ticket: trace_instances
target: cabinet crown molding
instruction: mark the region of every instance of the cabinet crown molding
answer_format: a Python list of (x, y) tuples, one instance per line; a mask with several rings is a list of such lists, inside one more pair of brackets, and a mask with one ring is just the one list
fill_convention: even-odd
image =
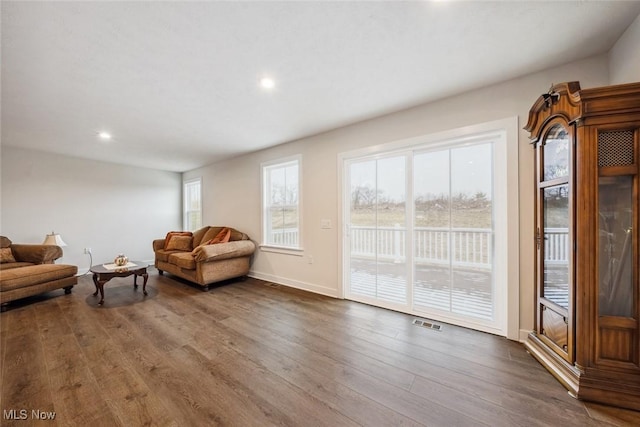
[(528, 121), (524, 129), (530, 133), (529, 139), (534, 146), (539, 142), (542, 136), (541, 132), (549, 121), (557, 117), (562, 117), (570, 124), (574, 123), (581, 127), (590, 118), (605, 115), (609, 117), (613, 115), (623, 115), (638, 111), (640, 104), (640, 82), (602, 87), (582, 89), (578, 80), (552, 85), (548, 92), (541, 95), (533, 105), (529, 112)]

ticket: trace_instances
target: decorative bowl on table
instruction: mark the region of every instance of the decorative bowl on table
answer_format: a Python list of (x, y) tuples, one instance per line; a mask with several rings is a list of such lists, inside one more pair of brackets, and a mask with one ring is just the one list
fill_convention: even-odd
[(128, 262), (129, 261), (127, 257), (123, 254), (119, 254), (114, 260), (114, 264), (117, 266), (125, 266)]

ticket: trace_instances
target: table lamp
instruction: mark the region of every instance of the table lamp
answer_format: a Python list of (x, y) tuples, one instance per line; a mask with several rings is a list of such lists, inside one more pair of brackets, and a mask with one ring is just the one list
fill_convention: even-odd
[(52, 231), (52, 233), (51, 234), (47, 234), (43, 243), (43, 245), (56, 245), (62, 247), (67, 246), (65, 242), (62, 239), (60, 235)]

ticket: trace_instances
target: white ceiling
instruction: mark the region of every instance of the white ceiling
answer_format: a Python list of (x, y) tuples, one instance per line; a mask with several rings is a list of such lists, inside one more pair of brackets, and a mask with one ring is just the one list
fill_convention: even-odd
[[(640, 1), (566, 2), (322, 2), (1, 2), (2, 118), (2, 144), (133, 165), (182, 172), (247, 152), (275, 145), (571, 61), (608, 51), (640, 11)], [(271, 75), (278, 85), (272, 93), (259, 89), (257, 82), (264, 75)], [(109, 143), (99, 141), (96, 134), (105, 129), (115, 136)]]

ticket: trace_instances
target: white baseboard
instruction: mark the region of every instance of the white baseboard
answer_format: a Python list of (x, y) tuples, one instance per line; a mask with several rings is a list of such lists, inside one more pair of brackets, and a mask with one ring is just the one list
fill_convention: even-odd
[(250, 277), (291, 287), (335, 298), (338, 298), (338, 293), (336, 289), (329, 288), (310, 283), (295, 280), (256, 271), (250, 271), (248, 275)]

